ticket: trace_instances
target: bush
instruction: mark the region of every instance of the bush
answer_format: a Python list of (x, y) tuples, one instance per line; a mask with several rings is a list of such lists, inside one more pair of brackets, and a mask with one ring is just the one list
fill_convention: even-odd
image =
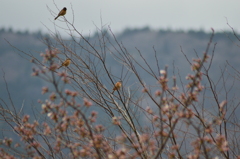
[[(175, 76), (169, 78), (168, 67), (160, 69), (156, 51), (148, 54), (155, 58), (155, 63), (149, 63), (138, 49), (138, 55), (129, 53), (122, 43), (117, 40), (110, 28), (101, 30), (96, 34), (98, 41), (90, 41), (77, 30), (74, 25), (65, 19), (66, 25), (72, 38), (71, 42), (65, 41), (58, 35), (53, 34), (51, 38), (45, 38), (44, 42), (48, 48), (46, 52), (41, 53), (43, 60), (38, 59), (32, 55), (25, 53), (28, 57), (32, 57), (32, 62), (35, 66), (32, 75), (46, 81), (50, 84), (42, 88), (42, 94), (48, 94), (46, 101), (39, 101), (42, 108), (41, 114), (34, 117), (18, 113), (14, 104), (10, 106), (1, 104), (1, 117), (22, 140), (16, 143), (10, 138), (6, 138), (1, 141), (1, 157), (10, 158), (68, 158), (150, 158), (212, 158), (216, 157), (227, 158), (237, 158), (239, 154), (239, 145), (238, 138), (239, 134), (238, 117), (235, 112), (238, 108), (239, 103), (233, 99), (219, 98), (217, 88), (218, 81), (213, 81), (209, 74), (216, 45), (212, 44), (213, 30), (205, 51), (198, 59), (189, 60), (182, 50), (192, 71), (186, 78), (186, 84)], [(223, 80), (224, 93), (229, 93), (224, 76), (227, 71), (222, 71), (223, 76), (218, 80)], [(213, 97), (211, 100), (214, 110), (204, 102), (210, 93)], [(68, 64), (64, 64), (62, 68), (58, 69), (64, 61), (69, 58), (72, 62)], [(115, 86), (116, 81), (123, 81), (119, 87)], [(214, 46), (210, 57), (210, 45)], [(154, 83), (147, 83), (146, 78)], [(111, 67), (114, 63), (117, 67)], [(235, 68), (237, 76), (239, 74)]]

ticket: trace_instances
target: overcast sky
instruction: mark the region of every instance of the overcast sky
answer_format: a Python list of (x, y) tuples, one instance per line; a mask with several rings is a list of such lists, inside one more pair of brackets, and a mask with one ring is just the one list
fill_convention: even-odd
[[(230, 28), (226, 25), (226, 17), (230, 24), (236, 31), (240, 32), (240, 0), (55, 0), (55, 3), (59, 9), (67, 7), (67, 13), (65, 17), (70, 21), (73, 19), (73, 13), (72, 8), (74, 11), (75, 21), (75, 25), (80, 32), (88, 34), (95, 31), (95, 25), (101, 28), (101, 22), (100, 17), (102, 17), (103, 24), (110, 25), (112, 30), (115, 32), (119, 32), (128, 27), (133, 28), (140, 28), (146, 26), (148, 26), (153, 29), (167, 29), (165, 28), (189, 30), (190, 29), (204, 29), (205, 31), (209, 31), (211, 27), (218, 31), (226, 30)], [(48, 10), (47, 5), (55, 14), (59, 11), (51, 0), (1, 0), (0, 11), (1, 12), (0, 19), (0, 27), (4, 27), (6, 28), (11, 27), (15, 30), (19, 30), (24, 31), (24, 30), (37, 31), (39, 30), (47, 32), (47, 27), (52, 30), (54, 29), (54, 23), (60, 26), (65, 25), (59, 20), (53, 21), (54, 17)]]

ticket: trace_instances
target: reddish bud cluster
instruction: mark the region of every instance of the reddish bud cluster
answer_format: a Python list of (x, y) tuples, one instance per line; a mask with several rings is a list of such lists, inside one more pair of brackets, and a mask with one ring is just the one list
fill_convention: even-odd
[(92, 106), (92, 102), (85, 98), (84, 99), (84, 106), (88, 107)]
[(56, 57), (58, 56), (56, 55), (60, 53), (60, 51), (59, 50), (55, 48), (56, 49), (50, 50), (46, 50), (45, 53), (41, 53), (40, 56), (42, 56), (44, 60), (43, 62), (45, 63), (50, 60), (51, 60)]
[(119, 118), (114, 116), (113, 118), (112, 116), (112, 123), (115, 125), (121, 125), (121, 123), (119, 119)]

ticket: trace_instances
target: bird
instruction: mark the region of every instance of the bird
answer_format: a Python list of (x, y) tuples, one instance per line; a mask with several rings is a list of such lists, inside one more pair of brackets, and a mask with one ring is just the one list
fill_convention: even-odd
[(119, 90), (122, 86), (122, 81), (119, 81), (114, 85), (112, 94), (113, 94), (115, 90)]
[(66, 14), (67, 8), (65, 7), (59, 12), (58, 16), (53, 20), (55, 20), (60, 16), (64, 16)]
[(65, 60), (58, 69), (59, 69), (63, 66), (68, 67), (70, 65), (71, 61), (71, 59), (69, 58)]

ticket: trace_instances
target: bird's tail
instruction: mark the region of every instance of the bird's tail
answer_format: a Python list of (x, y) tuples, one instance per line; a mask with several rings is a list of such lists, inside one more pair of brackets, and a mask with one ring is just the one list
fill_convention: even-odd
[(62, 65), (57, 69), (59, 69), (64, 65)]
[(55, 20), (60, 16), (58, 16), (53, 20)]

